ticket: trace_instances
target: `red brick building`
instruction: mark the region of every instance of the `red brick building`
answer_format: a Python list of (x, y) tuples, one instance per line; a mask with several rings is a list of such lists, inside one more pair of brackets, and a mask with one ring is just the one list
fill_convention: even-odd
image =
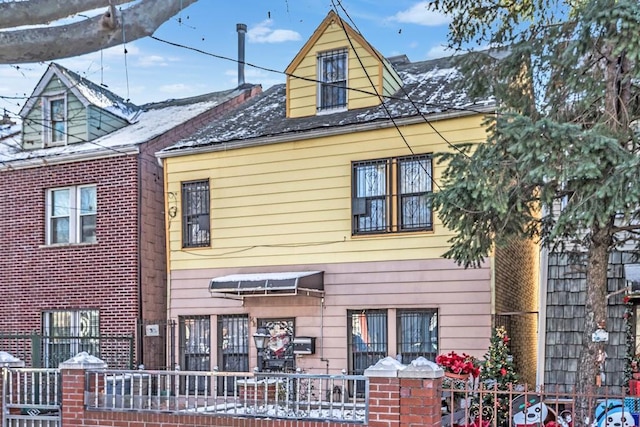
[(98, 355), (114, 368), (143, 363), (151, 369), (165, 365), (166, 273), (165, 228), (163, 206), (163, 172), (153, 153), (191, 134), (194, 130), (260, 92), (260, 87), (246, 84), (236, 89), (190, 98), (140, 106), (133, 105), (114, 94), (57, 64), (51, 64), (20, 113), (22, 126), (0, 125), (0, 243), (4, 249), (4, 256), (0, 257), (0, 294), (4, 303), (0, 315), (0, 350), (11, 352), (33, 366), (53, 366), (82, 350)]

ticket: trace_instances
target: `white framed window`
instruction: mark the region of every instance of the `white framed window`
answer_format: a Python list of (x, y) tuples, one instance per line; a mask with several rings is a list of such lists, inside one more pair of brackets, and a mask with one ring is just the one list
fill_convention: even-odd
[(96, 185), (86, 185), (52, 189), (47, 190), (47, 227), (46, 234), (47, 244), (91, 243), (96, 241), (97, 190)]
[(323, 111), (339, 109), (344, 109), (347, 105), (347, 49), (341, 49), (341, 50), (325, 52), (318, 54), (318, 100), (317, 107), (318, 111)]
[(43, 112), (43, 130), (42, 134), (44, 140), (45, 146), (58, 145), (65, 145), (67, 141), (67, 108), (66, 95), (61, 95), (43, 98), (42, 102)]

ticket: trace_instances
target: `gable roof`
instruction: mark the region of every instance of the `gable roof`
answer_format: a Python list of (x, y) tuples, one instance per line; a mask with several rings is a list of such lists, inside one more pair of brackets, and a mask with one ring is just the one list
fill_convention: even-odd
[(366, 50), (375, 58), (380, 58), (384, 60), (384, 58), (360, 33), (356, 31), (336, 14), (332, 9), (316, 29), (309, 39), (303, 46), (285, 70), (285, 74), (292, 74), (301, 62), (315, 46), (318, 40), (325, 32), (330, 25), (335, 21), (339, 22), (346, 32), (348, 37), (354, 40)]
[(35, 88), (33, 92), (19, 113), (22, 118), (25, 118), (49, 83), (53, 77), (57, 77), (80, 101), (85, 107), (92, 105), (96, 107), (107, 111), (131, 123), (136, 119), (141, 110), (138, 106), (125, 100), (121, 97), (101, 86), (96, 84), (72, 71), (56, 63), (51, 63)]
[(91, 141), (38, 149), (22, 150), (20, 142), (20, 134), (14, 135), (4, 138), (0, 137), (0, 170), (7, 168), (33, 167), (42, 165), (44, 161), (48, 164), (82, 160), (115, 155), (134, 154), (138, 152), (138, 145), (146, 142), (215, 107), (244, 93), (249, 93), (259, 86), (255, 85), (245, 85), (240, 88), (216, 92), (189, 98), (168, 100), (163, 102), (152, 103), (141, 106), (136, 122), (118, 130)]
[(298, 118), (287, 118), (285, 114), (286, 89), (284, 84), (274, 86), (242, 105), (237, 109), (203, 127), (193, 135), (161, 151), (159, 157), (191, 154), (195, 151), (206, 151), (232, 147), (238, 145), (268, 143), (325, 136), (331, 133), (345, 133), (363, 129), (367, 126), (380, 127), (392, 127), (398, 120), (404, 123), (408, 120), (413, 122), (426, 121), (428, 116), (444, 116), (452, 117), (492, 111), (495, 107), (495, 98), (490, 95), (480, 98), (472, 98), (458, 87), (463, 76), (452, 57), (399, 65), (396, 69), (402, 80), (404, 87), (393, 96), (386, 98), (383, 104), (371, 107)]

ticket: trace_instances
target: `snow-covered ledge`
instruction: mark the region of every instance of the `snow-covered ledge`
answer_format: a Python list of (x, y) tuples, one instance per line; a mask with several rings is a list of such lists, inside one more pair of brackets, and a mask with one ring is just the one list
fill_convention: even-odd
[(75, 356), (59, 364), (59, 369), (103, 369), (107, 368), (107, 364), (103, 361), (97, 357), (91, 355), (86, 352), (81, 352)]
[(25, 362), (15, 357), (9, 353), (4, 351), (0, 351), (0, 367), (21, 368), (25, 366)]
[(404, 369), (398, 372), (398, 377), (403, 378), (437, 379), (444, 376), (444, 370), (437, 364), (421, 356), (414, 360)]
[(376, 377), (397, 378), (400, 371), (404, 370), (407, 366), (392, 357), (388, 356), (378, 361), (375, 365), (371, 366), (364, 371), (364, 375), (368, 377)]

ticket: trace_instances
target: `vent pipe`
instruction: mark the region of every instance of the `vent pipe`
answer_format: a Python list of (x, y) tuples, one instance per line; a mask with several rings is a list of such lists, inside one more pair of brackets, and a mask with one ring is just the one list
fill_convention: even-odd
[(247, 31), (247, 24), (237, 23), (238, 43), (238, 87), (239, 87), (245, 84), (245, 35)]

